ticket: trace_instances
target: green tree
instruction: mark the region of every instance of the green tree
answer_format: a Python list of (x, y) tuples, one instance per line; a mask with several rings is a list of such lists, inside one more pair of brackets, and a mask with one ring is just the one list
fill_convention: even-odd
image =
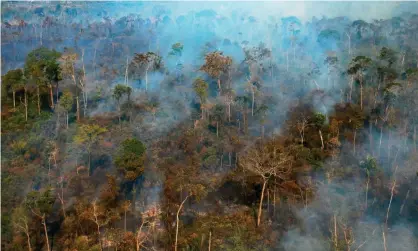
[(121, 146), (116, 156), (115, 160), (115, 164), (119, 170), (124, 176), (126, 180), (132, 181), (136, 180), (144, 171), (144, 165), (146, 148), (144, 144), (140, 141), (136, 139), (132, 138), (133, 139), (127, 139), (123, 141)]
[(66, 117), (66, 126), (68, 130), (69, 120), (69, 112), (71, 111), (73, 104), (73, 96), (71, 92), (67, 90), (67, 91), (64, 92), (62, 97), (61, 98), (59, 102), (60, 107), (65, 111)]
[(43, 226), (44, 233), (45, 237), (45, 244), (48, 251), (51, 251), (50, 247), (48, 234), (46, 221), (46, 217), (52, 212), (53, 206), (55, 199), (52, 192), (53, 192), (51, 188), (48, 188), (44, 191), (32, 191), (27, 194), (25, 201), (25, 205), (34, 215), (40, 219)]
[(121, 121), (121, 100), (125, 94), (128, 98), (128, 100), (130, 96), (132, 91), (131, 87), (125, 85), (119, 84), (117, 85), (116, 85), (113, 91), (113, 97), (116, 101), (118, 106), (118, 112), (119, 124)]
[(25, 74), (27, 78), (35, 83), (37, 92), (37, 96), (38, 114), (40, 114), (41, 104), (40, 95), (41, 90), (48, 85), (50, 86), (50, 92), (52, 95), (52, 87), (51, 82), (60, 80), (60, 70), (58, 66), (58, 60), (61, 55), (60, 53), (54, 50), (50, 50), (44, 47), (42, 47), (34, 50), (28, 54), (25, 63)]
[(324, 125), (326, 120), (326, 116), (323, 114), (318, 112), (314, 114), (312, 123), (314, 127), (318, 130), (321, 141), (321, 148), (323, 151), (324, 147), (324, 142), (322, 134), (322, 128)]
[(115, 164), (119, 171), (123, 174), (125, 179), (129, 181), (133, 181), (133, 185), (132, 194), (133, 192), (132, 205), (133, 209), (135, 209), (136, 194), (135, 183), (136, 179), (143, 174), (145, 168), (144, 164), (146, 156), (145, 154), (146, 148), (144, 144), (140, 141), (136, 139), (132, 138), (133, 139), (127, 139), (123, 141), (115, 158)]
[(10, 90), (12, 91), (13, 101), (13, 108), (17, 107), (16, 106), (16, 92), (21, 91), (24, 87), (24, 77), (23, 70), (21, 69), (14, 69), (16, 70), (11, 70), (7, 72), (3, 77), (2, 75), (2, 85), (5, 89), (7, 91), (3, 93), (6, 95)]
[(107, 129), (100, 126), (96, 124), (82, 124), (77, 128), (77, 132), (74, 138), (75, 143), (84, 147), (88, 154), (88, 165), (89, 175), (91, 172), (91, 153), (93, 148), (101, 138), (102, 134), (108, 131), (107, 130)]
[(27, 245), (28, 251), (32, 251), (31, 239), (30, 232), (31, 218), (29, 212), (25, 206), (21, 205), (20, 206), (14, 209), (12, 215), (12, 221), (14, 229), (17, 232), (22, 233), (26, 235)]
[(200, 103), (202, 114), (202, 119), (204, 116), (204, 111), (203, 106), (205, 103), (208, 96), (208, 85), (203, 79), (199, 78), (198, 78), (194, 81), (193, 86), (193, 88), (196, 94), (199, 98), (200, 99)]
[(205, 64), (199, 69), (205, 72), (210, 76), (213, 78), (217, 79), (217, 82), (219, 91), (221, 91), (221, 83), (220, 79), (221, 75), (227, 71), (229, 67), (232, 63), (232, 58), (227, 56), (224, 56), (222, 52), (216, 51), (217, 52), (212, 52), (205, 55)]
[(349, 65), (348, 74), (355, 76), (360, 85), (360, 107), (362, 111), (363, 109), (363, 90), (364, 76), (365, 72), (372, 62), (373, 61), (369, 58), (364, 56), (357, 56), (351, 61)]

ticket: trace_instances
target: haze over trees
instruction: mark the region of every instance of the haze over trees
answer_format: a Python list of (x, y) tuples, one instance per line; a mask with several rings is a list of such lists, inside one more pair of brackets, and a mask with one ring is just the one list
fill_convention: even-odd
[[(298, 16), (294, 8), (287, 13), (273, 8), (260, 13), (261, 5), (249, 9), (245, 3), (205, 3), (99, 2), (3, 2), (2, 7), (2, 76), (1, 80), (2, 142), (1, 154), (2, 214), (2, 249), (9, 250), (330, 250), (418, 250), (418, 154), (417, 149), (418, 103), (418, 19), (416, 3), (335, 3), (335, 9), (324, 3), (306, 4), (306, 14)], [(355, 18), (340, 15), (349, 10), (363, 10)]]

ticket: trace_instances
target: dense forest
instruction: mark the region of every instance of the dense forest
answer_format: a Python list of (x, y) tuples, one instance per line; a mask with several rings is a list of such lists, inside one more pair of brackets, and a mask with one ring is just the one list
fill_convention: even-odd
[(418, 250), (418, 3), (322, 3), (322, 7), (336, 5), (346, 16), (327, 12), (318, 17), (313, 3), (306, 8), (304, 16), (290, 15), (283, 11), (262, 15), (263, 2), (247, 8), (241, 3), (212, 3), (211, 8), (203, 3), (190, 3), (126, 2), (1, 2), (1, 48), (1, 248), (5, 250), (66, 250), (71, 251), (116, 250), (285, 250), (307, 251)]

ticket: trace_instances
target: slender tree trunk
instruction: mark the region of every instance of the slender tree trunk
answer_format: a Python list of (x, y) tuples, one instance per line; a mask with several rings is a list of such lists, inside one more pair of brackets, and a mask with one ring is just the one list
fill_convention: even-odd
[(258, 211), (257, 222), (257, 227), (261, 226), (260, 225), (262, 212), (262, 206), (264, 197), (264, 193), (266, 185), (268, 180), (264, 178), (263, 183), (261, 194), (261, 198), (260, 198)]
[(16, 106), (16, 104), (15, 93), (16, 93), (13, 89), (13, 108), (17, 107)]
[(382, 232), (383, 243), (384, 251), (387, 251), (386, 239), (385, 234), (385, 230), (383, 227)]
[(231, 122), (231, 104), (232, 103), (228, 102), (228, 122)]
[(91, 169), (91, 150), (89, 150), (88, 153), (88, 169), (89, 175), (90, 177)]
[(380, 137), (379, 142), (378, 155), (380, 158), (381, 150), (382, 141), (383, 133), (383, 124), (380, 129)]
[(369, 123), (369, 140), (370, 150), (372, 154), (373, 157), (374, 155), (374, 151), (373, 142), (372, 127), (372, 123)]
[(27, 94), (27, 90), (25, 87), (24, 98), (25, 114), (25, 120), (27, 123), (28, 119), (28, 107)]
[(368, 171), (367, 170), (367, 175), (366, 188), (365, 203), (365, 208), (367, 211), (368, 203), (368, 193), (370, 178)]
[(254, 88), (253, 86), (251, 90), (252, 92), (252, 108), (251, 106), (252, 111), (251, 112), (252, 116), (254, 116), (254, 110), (255, 96), (255, 92), (253, 88)]
[(124, 213), (124, 232), (126, 232), (126, 217), (127, 213), (125, 208)]
[(132, 195), (132, 212), (135, 212), (136, 202), (136, 189), (135, 180), (133, 184)]
[(219, 92), (221, 92), (221, 83), (220, 76), (217, 80), (218, 88)]
[(80, 109), (79, 102), (79, 98), (80, 97), (76, 96), (76, 109), (77, 109), (76, 111), (77, 121), (80, 121)]
[(45, 219), (45, 215), (43, 215), (42, 218), (42, 223), (44, 230), (45, 238), (47, 247), (47, 251), (50, 251), (50, 248), (48, 235)]
[(218, 127), (218, 121), (216, 121), (216, 133), (217, 137), (219, 137), (219, 133), (218, 129), (219, 125)]
[(211, 241), (212, 233), (213, 232), (209, 231), (209, 236), (208, 247), (208, 251), (211, 251)]
[(351, 55), (351, 37), (347, 32), (346, 35), (348, 38), (348, 54)]
[(145, 77), (146, 87), (146, 92), (148, 89), (148, 68), (145, 73)]
[(324, 143), (322, 134), (321, 130), (319, 130), (319, 134), (321, 141), (321, 149), (324, 150)]
[(68, 129), (69, 125), (69, 114), (67, 110), (66, 112), (66, 129)]
[(353, 153), (356, 154), (356, 137), (357, 131), (355, 128), (354, 133), (353, 148)]
[(39, 86), (37, 86), (37, 101), (38, 115), (40, 115), (40, 93)]
[(413, 128), (414, 133), (413, 131), (413, 137), (414, 151), (415, 153), (417, 150), (416, 135), (416, 127), (414, 124), (414, 130)]
[(176, 226), (175, 243), (175, 249), (173, 250), (177, 251), (178, 236), (179, 228), (179, 215), (182, 208), (184, 204), (188, 198), (190, 196), (186, 196), (186, 197), (182, 202), (180, 205), (178, 211), (177, 209), (176, 218)]
[(401, 215), (406, 202), (409, 196), (410, 190), (409, 188), (407, 192), (407, 193), (403, 202), (401, 206), (399, 214)]
[(363, 84), (361, 79), (360, 84), (360, 107), (362, 111), (363, 109)]
[(54, 108), (54, 104), (53, 93), (52, 84), (49, 84), (50, 96), (51, 104), (51, 108)]
[(337, 226), (336, 215), (335, 212), (333, 217), (334, 227), (334, 250), (337, 251), (338, 249), (338, 239)]
[(27, 237), (28, 250), (31, 251), (32, 251), (31, 243), (30, 240), (29, 229), (27, 224), (26, 223), (26, 227), (27, 231), (26, 229), (25, 233)]

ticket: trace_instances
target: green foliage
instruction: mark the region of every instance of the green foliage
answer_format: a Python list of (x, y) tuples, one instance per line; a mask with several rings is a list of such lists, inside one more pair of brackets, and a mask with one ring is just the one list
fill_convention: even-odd
[(379, 59), (383, 60), (388, 62), (388, 66), (391, 67), (394, 62), (396, 62), (397, 58), (396, 53), (395, 51), (389, 48), (385, 47), (383, 47), (380, 52), (379, 57)]
[(60, 99), (59, 103), (62, 108), (66, 111), (68, 112), (71, 111), (72, 107), (74, 102), (72, 93), (71, 92), (67, 90), (68, 91), (65, 91)]
[(348, 74), (352, 75), (356, 74), (361, 73), (372, 63), (372, 59), (369, 58), (365, 56), (356, 56), (351, 62), (349, 66), (348, 73)]
[(4, 87), (7, 91), (11, 90), (12, 91), (18, 91), (23, 89), (24, 83), (24, 77), (23, 70), (21, 69), (14, 69), (16, 70), (11, 70), (7, 72), (3, 77), (2, 75), (2, 87)]
[(366, 159), (360, 162), (360, 167), (364, 169), (367, 173), (368, 174), (370, 174), (378, 170), (378, 167), (377, 160), (373, 157), (369, 155), (367, 155)]
[(144, 164), (146, 147), (142, 142), (136, 139), (132, 138), (133, 139), (127, 139), (123, 141), (121, 146), (115, 158), (115, 164), (119, 170), (123, 173), (126, 180), (132, 181), (139, 177), (144, 171)]
[(93, 145), (97, 143), (103, 133), (107, 132), (107, 129), (100, 126), (96, 124), (82, 124), (77, 128), (77, 132), (75, 136), (74, 137), (74, 141), (75, 143), (80, 145), (84, 145), (89, 152), (90, 152)]
[(46, 84), (47, 82), (60, 80), (61, 78), (60, 68), (57, 60), (61, 55), (60, 53), (54, 50), (50, 50), (44, 47), (34, 50), (28, 54), (26, 59), (25, 66), (25, 74), (27, 78), (34, 79), (37, 84), (40, 85)]
[(322, 128), (326, 120), (326, 116), (323, 114), (318, 112), (314, 114), (312, 123), (315, 127), (319, 129)]
[(128, 86), (121, 84), (117, 84), (119, 85), (116, 85), (113, 91), (113, 97), (119, 102), (121, 98), (125, 95), (130, 96), (132, 91), (132, 88)]
[(197, 78), (194, 82), (193, 84), (193, 88), (198, 97), (199, 97), (201, 104), (204, 104), (208, 95), (208, 84), (202, 79), (201, 78)]
[(35, 210), (37, 213), (42, 214), (48, 214), (52, 212), (53, 206), (54, 203), (56, 198), (53, 194), (53, 192), (52, 188), (49, 188), (44, 191), (32, 191), (27, 194), (25, 201), (25, 207), (31, 210)]

